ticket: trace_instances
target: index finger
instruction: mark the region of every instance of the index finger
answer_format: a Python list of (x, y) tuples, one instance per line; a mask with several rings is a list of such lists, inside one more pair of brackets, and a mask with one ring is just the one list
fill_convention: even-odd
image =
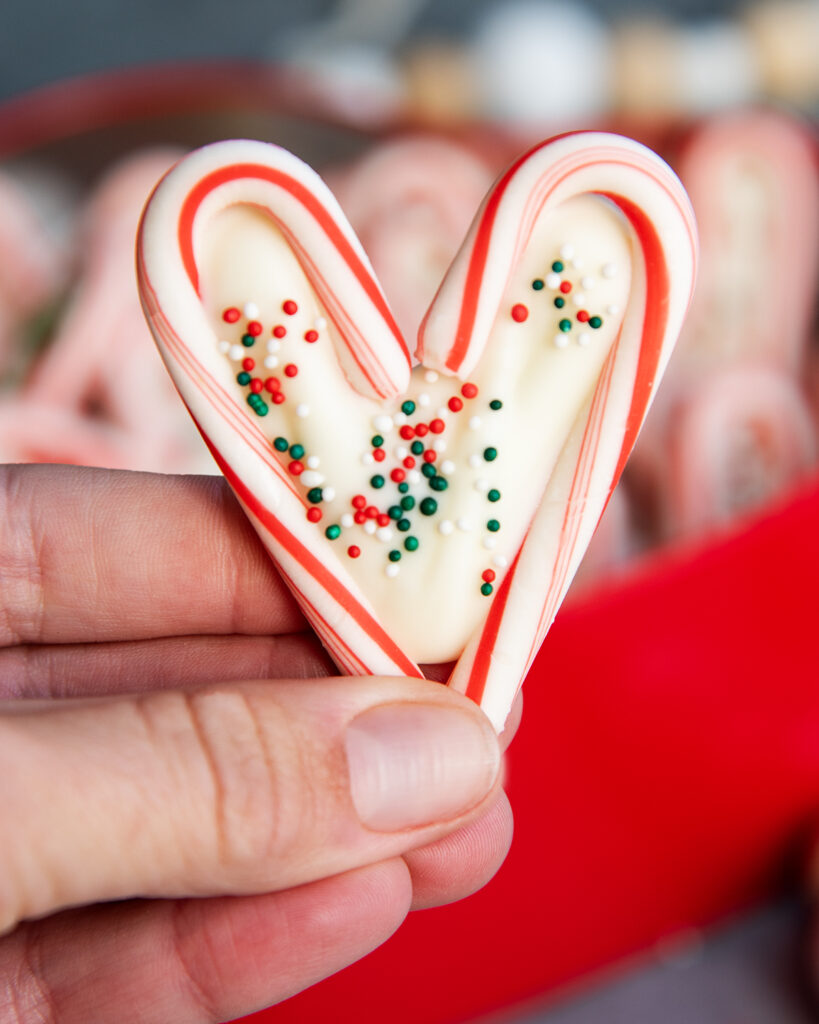
[(306, 629), (305, 621), (227, 485), (220, 477), (186, 477), (62, 466), (18, 465), (0, 467), (0, 646), (28, 643), (71, 643), (203, 634), (277, 634)]

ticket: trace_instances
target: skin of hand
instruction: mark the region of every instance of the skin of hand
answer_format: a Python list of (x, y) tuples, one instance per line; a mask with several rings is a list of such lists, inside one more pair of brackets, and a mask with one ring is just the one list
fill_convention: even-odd
[(131, 1024), (217, 1022), (278, 1002), (363, 956), (391, 936), (410, 910), (458, 900), (483, 885), (499, 867), (511, 843), (511, 813), (501, 786), (501, 755), (519, 720), (520, 704), (500, 741), (478, 707), (434, 681), (337, 677), (224, 482), (216, 477), (176, 477), (51, 466), (13, 466), (0, 469), (0, 943), (0, 1023), (119, 1021), (126, 1005)]

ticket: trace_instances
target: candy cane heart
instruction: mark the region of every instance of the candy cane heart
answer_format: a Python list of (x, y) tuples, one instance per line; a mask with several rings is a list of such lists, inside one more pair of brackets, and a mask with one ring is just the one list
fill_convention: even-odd
[(534, 148), (505, 173), (487, 197), (422, 326), (418, 353), (427, 365), (444, 372), (481, 379), (494, 373), (500, 398), (515, 401), (521, 414), (520, 441), (527, 453), (525, 472), (537, 496), (517, 556), (504, 576), (483, 624), (469, 641), (450, 683), (478, 701), (496, 723), (500, 723), (552, 622), (630, 452), (681, 327), (692, 295), (697, 257), (696, 228), (688, 199), (676, 176), (658, 157), (635, 142), (608, 134), (582, 133), (564, 136)]

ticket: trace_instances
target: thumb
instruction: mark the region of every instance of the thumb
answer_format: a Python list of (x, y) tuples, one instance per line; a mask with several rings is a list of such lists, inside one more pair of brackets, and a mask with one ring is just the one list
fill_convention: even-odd
[(443, 686), (420, 680), (366, 678), (278, 681), (27, 708), (18, 704), (0, 720), (0, 880), (0, 930), (11, 928), (17, 921), (70, 905), (136, 896), (178, 896), (252, 893), (287, 888), (400, 854), (459, 828), (486, 807), (499, 784), (499, 746), (490, 723), (475, 705)]

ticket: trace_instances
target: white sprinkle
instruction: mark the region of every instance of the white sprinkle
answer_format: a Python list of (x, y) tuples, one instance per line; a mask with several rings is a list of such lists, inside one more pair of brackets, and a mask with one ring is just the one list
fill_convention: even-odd
[(468, 422), (470, 429), (474, 430), (478, 430), (481, 425), (481, 420), (479, 416), (475, 415), (470, 418)]
[(470, 520), (464, 517), (461, 517), (456, 520), (456, 525), (458, 529), (462, 532), (470, 532), (472, 529), (472, 524)]
[(406, 424), (407, 420), (407, 415), (402, 411), (398, 411), (392, 417), (394, 425), (397, 427), (400, 427)]
[(351, 528), (354, 524), (354, 518), (352, 514), (348, 512), (346, 512), (341, 515), (340, 520), (342, 527), (347, 528)]
[(385, 575), (389, 578), (395, 578), (399, 573), (400, 567), (397, 563), (389, 562), (385, 568)]
[(577, 344), (583, 347), (588, 347), (591, 341), (591, 336), (589, 332), (581, 332), (577, 337)]
[(497, 538), (490, 533), (483, 538), (482, 543), (483, 547), (488, 550), (494, 549), (497, 543)]
[(474, 486), (475, 490), (481, 493), (487, 493), (490, 487), (489, 481), (484, 478), (479, 478), (475, 481)]
[(264, 366), (269, 369), (273, 369), (279, 365), (279, 358), (274, 355), (269, 355), (265, 357), (263, 362)]
[(371, 452), (368, 451), (362, 454), (361, 461), (363, 465), (368, 466), (374, 464), (375, 460)]
[(402, 445), (398, 445), (394, 450), (395, 457), (401, 461), (409, 455), (409, 451), (407, 447)]
[(327, 320), (322, 316), (317, 316), (314, 322), (314, 327), (318, 330), (323, 330), (327, 325)]
[(583, 276), (580, 281), (581, 287), (588, 290), (593, 288), (595, 284), (595, 279), (589, 276)]
[(609, 305), (606, 309), (607, 315), (615, 316), (619, 314), (619, 307), (615, 305)]
[(431, 400), (430, 396), (426, 393), (420, 393), (417, 399), (418, 405), (422, 407), (426, 407), (430, 405)]
[(260, 312), (258, 305), (252, 302), (247, 302), (243, 309), (244, 314), (246, 318), (252, 320), (258, 318)]
[(417, 470), (410, 470), (407, 476), (408, 482), (412, 485), (417, 485), (422, 481), (422, 477), (421, 473)]
[(381, 542), (388, 543), (393, 539), (393, 531), (388, 527), (382, 527), (377, 529), (376, 535)]
[(456, 468), (455, 464), (452, 460), (446, 459), (441, 464), (441, 472), (448, 475), (452, 474)]
[(436, 414), (437, 418), (445, 419), (450, 411), (447, 406), (442, 406), (438, 408)]
[(336, 496), (335, 488), (330, 487), (325, 487), (323, 490), (323, 498), (326, 502), (330, 502), (334, 500)]
[(573, 296), (572, 300), (575, 306), (581, 307), (585, 305), (586, 301), (586, 296), (581, 292), (576, 292)]
[(433, 450), (440, 454), (446, 450), (447, 443), (444, 439), (439, 437), (432, 443)]
[(296, 416), (300, 418), (307, 418), (310, 414), (310, 410), (309, 406), (305, 403), (299, 403), (296, 407)]
[(560, 284), (561, 279), (559, 275), (555, 273), (551, 273), (546, 276), (545, 281), (547, 287), (553, 290), (558, 288)]
[(314, 470), (309, 469), (302, 472), (300, 478), (303, 485), (309, 488), (320, 486), (324, 482), (325, 478), (323, 474)]
[(230, 358), (234, 361), (238, 361), (244, 358), (246, 351), (243, 345), (234, 344), (230, 348), (229, 352)]
[(569, 243), (565, 243), (561, 248), (559, 252), (562, 259), (566, 260), (570, 260), (574, 257), (575, 251), (574, 246)]
[(318, 456), (312, 455), (307, 458), (306, 463), (308, 469), (317, 469), (320, 464), (320, 460)]
[(229, 341), (223, 340), (218, 341), (218, 349), (220, 353), (224, 354), (228, 354), (230, 351), (231, 345)]
[(424, 379), (426, 382), (431, 384), (437, 382), (439, 375), (436, 371), (432, 370), (426, 370), (424, 374)]
[(375, 417), (373, 423), (374, 428), (380, 433), (386, 433), (392, 430), (394, 424), (391, 416), (382, 414)]
[(580, 257), (575, 257), (572, 261), (572, 265), (574, 269), (579, 270), (583, 268), (585, 264), (584, 265), (584, 260)]
[(615, 264), (608, 261), (601, 269), (601, 273), (604, 278), (611, 279), (615, 277), (617, 273), (617, 268)]
[(493, 564), (498, 568), (502, 569), (508, 567), (508, 561), (507, 557), (501, 554), (496, 554), (493, 559)]
[(281, 347), (281, 342), (275, 338), (271, 338), (267, 343), (267, 351), (271, 353), (275, 353), (279, 351)]
[(482, 465), (484, 461), (480, 455), (476, 454), (469, 455), (468, 463), (471, 468), (476, 469)]
[(374, 535), (378, 528), (376, 523), (374, 519), (367, 519), (363, 525), (364, 531), (369, 535)]
[(553, 342), (556, 348), (562, 349), (566, 348), (569, 342), (568, 334), (562, 332), (554, 337)]
[(439, 522), (437, 528), (439, 533), (444, 536), (448, 536), (451, 535), (454, 529), (454, 525), (450, 520), (444, 519)]

